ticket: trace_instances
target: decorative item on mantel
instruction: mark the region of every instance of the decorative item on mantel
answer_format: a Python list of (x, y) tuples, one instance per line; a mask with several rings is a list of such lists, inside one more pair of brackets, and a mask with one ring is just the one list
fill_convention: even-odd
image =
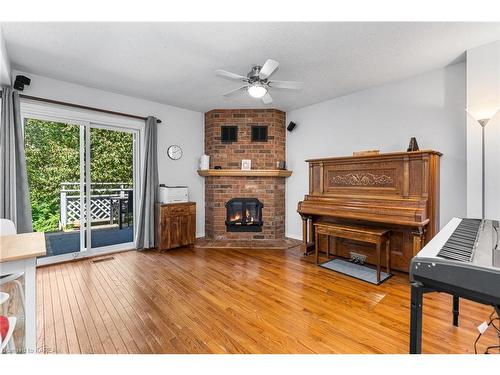
[(251, 170), (251, 160), (249, 159), (243, 159), (241, 162), (241, 170), (243, 170), (247, 171)]
[(378, 150), (371, 150), (361, 151), (357, 151), (353, 152), (353, 156), (369, 156), (378, 155), (380, 152), (380, 150), (376, 149)]
[(286, 162), (284, 160), (280, 160), (276, 162), (276, 168), (279, 170), (286, 170)]
[(407, 149), (407, 152), (418, 151), (419, 151), (419, 147), (417, 141), (415, 137), (411, 137), (409, 145)]
[(200, 157), (200, 170), (207, 170), (209, 169), (210, 161), (210, 156), (205, 154)]

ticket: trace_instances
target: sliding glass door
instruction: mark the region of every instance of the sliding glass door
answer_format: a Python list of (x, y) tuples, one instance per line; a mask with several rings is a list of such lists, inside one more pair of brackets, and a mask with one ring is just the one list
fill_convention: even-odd
[[(34, 231), (46, 232), (47, 256), (55, 261), (70, 259), (84, 253), (92, 253), (129, 248), (133, 248), (134, 229), (135, 195), (136, 153), (136, 142), (139, 131), (82, 121), (50, 121), (42, 117), (38, 118), (25, 118), (24, 126), (26, 155)], [(51, 263), (49, 259), (42, 263)]]
[(92, 124), (89, 130), (90, 142), (90, 163), (87, 183), (90, 188), (87, 201), (90, 205), (91, 248), (99, 248), (134, 242), (134, 147), (135, 134)]
[(75, 124), (59, 121), (51, 121), (35, 118), (27, 118), (24, 123), (25, 147), (30, 200), (32, 210), (33, 226), (34, 231), (46, 233), (47, 256), (57, 256), (65, 254), (79, 252), (85, 245), (84, 194), (84, 144), (85, 128), (79, 124)]

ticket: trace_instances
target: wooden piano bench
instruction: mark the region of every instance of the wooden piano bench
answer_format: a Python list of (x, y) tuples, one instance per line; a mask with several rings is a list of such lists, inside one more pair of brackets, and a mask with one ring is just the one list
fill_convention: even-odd
[(326, 249), (327, 259), (330, 255), (330, 238), (333, 237), (348, 239), (374, 244), (376, 248), (377, 268), (377, 282), (380, 282), (381, 270), (381, 249), (385, 247), (386, 272), (390, 274), (390, 230), (388, 229), (359, 226), (351, 226), (327, 222), (318, 222), (314, 224), (315, 228), (315, 248), (316, 264), (319, 264), (319, 235), (326, 235), (328, 239), (327, 251)]

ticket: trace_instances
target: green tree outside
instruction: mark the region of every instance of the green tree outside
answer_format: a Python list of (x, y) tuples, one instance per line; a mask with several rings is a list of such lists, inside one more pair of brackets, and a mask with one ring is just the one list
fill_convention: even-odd
[[(25, 146), (30, 198), (32, 208), (33, 226), (35, 231), (53, 231), (59, 229), (60, 211), (60, 183), (65, 182), (80, 182), (80, 126), (61, 123), (31, 119), (27, 119), (25, 126)], [(133, 135), (128, 133), (103, 129), (91, 128), (91, 179), (93, 183), (100, 182), (133, 183)]]

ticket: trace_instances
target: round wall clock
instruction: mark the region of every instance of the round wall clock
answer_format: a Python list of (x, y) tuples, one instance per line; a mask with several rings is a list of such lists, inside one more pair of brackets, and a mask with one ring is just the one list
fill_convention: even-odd
[(168, 147), (167, 152), (168, 156), (173, 160), (179, 160), (182, 156), (182, 150), (180, 146), (176, 145), (172, 145)]

